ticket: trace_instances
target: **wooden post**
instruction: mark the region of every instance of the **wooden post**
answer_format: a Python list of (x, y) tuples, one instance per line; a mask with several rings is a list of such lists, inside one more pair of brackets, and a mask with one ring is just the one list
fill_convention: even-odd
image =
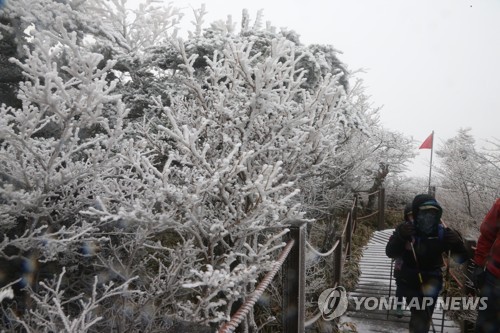
[[(468, 333), (474, 332), (474, 323), (470, 321), (464, 319), (461, 324), (461, 332)], [(476, 244), (476, 239), (466, 238), (465, 241), (465, 246), (469, 254), (473, 257)], [(467, 280), (471, 281), (472, 274), (471, 270), (473, 269), (473, 260), (469, 259), (464, 267), (464, 272)], [(469, 284), (465, 283), (463, 292), (466, 297), (473, 295), (477, 292), (475, 291), (474, 287)]]
[(353, 207), (352, 206), (352, 211), (353, 229), (353, 233), (355, 233), (357, 225), (357, 213), (358, 195), (356, 194), (355, 193)]
[(353, 234), (352, 221), (353, 221), (351, 211), (350, 213), (349, 211), (348, 216), (346, 223), (347, 223), (346, 233), (345, 238), (346, 236), (346, 247), (347, 245), (346, 254), (346, 260), (349, 260), (350, 258), (351, 253), (352, 235)]
[(342, 278), (343, 262), (343, 237), (344, 236), (340, 235), (336, 237), (336, 242), (338, 239), (339, 243), (334, 251), (334, 261), (333, 282), (333, 286), (339, 286), (341, 283)]
[(382, 230), (385, 229), (385, 189), (386, 188), (382, 187), (379, 189), (378, 202), (378, 230)]
[(296, 240), (283, 266), (283, 312), (282, 316), (283, 332), (288, 333), (303, 333), (305, 330), (305, 236), (305, 231), (306, 225), (301, 222), (290, 224), (289, 238)]

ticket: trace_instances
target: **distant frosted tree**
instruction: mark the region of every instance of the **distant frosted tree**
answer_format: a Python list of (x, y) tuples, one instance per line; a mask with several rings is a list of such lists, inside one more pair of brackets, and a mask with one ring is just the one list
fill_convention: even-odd
[(473, 228), (477, 222), (481, 220), (497, 194), (498, 194), (498, 180), (492, 177), (493, 166), (486, 162), (484, 153), (476, 149), (476, 144), (474, 139), (470, 133), (470, 129), (460, 129), (455, 137), (448, 139), (440, 149), (436, 151), (437, 156), (440, 157), (440, 165), (437, 169), (439, 173), (443, 189), (447, 191), (445, 196), (450, 206), (465, 216), (462, 219), (458, 214), (456, 220), (465, 219), (467, 226)]
[(487, 147), (483, 147), (478, 156), (482, 162), (486, 165), (485, 172), (483, 176), (486, 181), (490, 186), (491, 193), (493, 198), (499, 197), (500, 193), (500, 140), (493, 138), (487, 142), (486, 141)]

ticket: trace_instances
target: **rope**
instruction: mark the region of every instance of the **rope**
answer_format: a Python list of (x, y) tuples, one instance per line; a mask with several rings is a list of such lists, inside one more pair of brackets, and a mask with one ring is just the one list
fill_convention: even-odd
[(318, 312), (314, 317), (310, 319), (305, 322), (304, 327), (308, 327), (316, 322), (318, 319), (322, 317), (322, 313), (320, 312)]
[(339, 240), (337, 240), (334, 244), (330, 250), (324, 253), (321, 253), (317, 250), (307, 241), (306, 242), (307, 247), (315, 254), (318, 256), (323, 257), (324, 257), (328, 256), (334, 252), (339, 243)]
[(378, 210), (370, 214), (365, 216), (355, 218), (358, 220), (358, 221), (364, 219), (374, 216), (380, 212)]
[(368, 194), (368, 196), (371, 196), (379, 193), (381, 191), (379, 190), (376, 191)]
[(273, 265), (273, 267), (266, 275), (259, 284), (252, 294), (246, 300), (242, 305), (236, 312), (232, 317), (229, 322), (226, 322), (218, 331), (218, 333), (230, 333), (234, 331), (252, 308), (268, 286), (281, 267), (288, 255), (291, 249), (295, 242), (292, 238), (287, 244), (279, 256), (277, 260)]

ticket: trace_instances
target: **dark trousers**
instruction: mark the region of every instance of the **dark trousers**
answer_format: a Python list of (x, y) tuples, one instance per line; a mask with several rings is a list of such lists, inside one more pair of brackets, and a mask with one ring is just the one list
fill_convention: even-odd
[(398, 277), (395, 278), (396, 284), (396, 288), (395, 295), (397, 300), (397, 304), (403, 304), (403, 289), (401, 286), (401, 279)]
[(496, 277), (486, 269), (486, 275), (484, 284), (480, 292), (480, 297), (487, 297), (486, 304), (487, 304), (486, 308), (478, 311), (475, 330), (476, 333), (496, 333), (500, 331), (500, 279)]
[(394, 261), (394, 270), (393, 275), (395, 279), (396, 284), (395, 297), (396, 295), (397, 305), (399, 307), (403, 307), (404, 305), (404, 297), (401, 285), (405, 281), (402, 281), (402, 270), (403, 260), (400, 258), (396, 258)]
[[(423, 285), (407, 284), (402, 283), (400, 287), (403, 295), (405, 296), (407, 305), (409, 306), (411, 314), (409, 325), (409, 333), (428, 333), (432, 322), (432, 317), (439, 293), (442, 287), (442, 276), (429, 276), (424, 279)], [(429, 299), (433, 301), (429, 305)], [(419, 305), (417, 306), (411, 306), (413, 305)]]
[(423, 309), (410, 309), (411, 315), (409, 326), (409, 333), (428, 333), (431, 325), (432, 317), (436, 302), (437, 298), (436, 296), (433, 300), (432, 305), (428, 306)]

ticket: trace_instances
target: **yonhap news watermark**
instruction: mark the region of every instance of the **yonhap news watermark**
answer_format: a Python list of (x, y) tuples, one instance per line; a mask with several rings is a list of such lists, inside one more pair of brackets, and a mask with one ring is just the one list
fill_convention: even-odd
[(406, 298), (400, 299), (394, 296), (389, 297), (385, 296), (378, 297), (348, 296), (344, 288), (340, 286), (339, 287), (326, 289), (321, 294), (318, 299), (318, 306), (325, 320), (331, 320), (340, 316), (345, 313), (348, 307), (354, 311), (365, 310), (369, 311), (382, 310), (394, 310), (399, 309), (408, 310), (422, 310), (432, 306), (436, 309), (441, 309), (446, 311), (453, 310), (483, 310), (487, 308), (487, 297), (440, 297), (435, 300), (431, 297), (415, 297), (407, 299)]
[(435, 300), (431, 297), (414, 297), (409, 299), (399, 300), (394, 296), (388, 297), (349, 297), (349, 298), (355, 306), (355, 310), (396, 310), (398, 306), (402, 307), (404, 309), (409, 310), (413, 309), (418, 310), (423, 310), (435, 304), (435, 309), (452, 310), (484, 310), (487, 306), (486, 301), (488, 297), (451, 297), (439, 298)]
[(347, 309), (348, 305), (348, 300), (345, 288), (339, 286), (335, 288), (330, 288), (323, 291), (320, 295), (318, 299), (318, 306), (323, 318), (326, 320), (331, 320), (335, 318), (339, 317), (344, 314)]

